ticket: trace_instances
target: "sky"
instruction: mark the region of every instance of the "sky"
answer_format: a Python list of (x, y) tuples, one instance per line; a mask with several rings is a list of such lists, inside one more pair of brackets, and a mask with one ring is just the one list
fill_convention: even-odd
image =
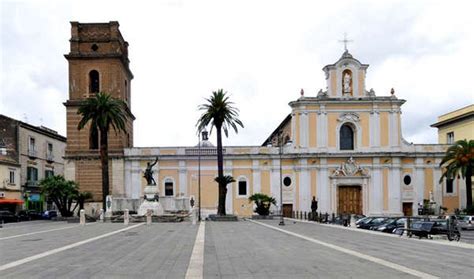
[[(345, 49), (340, 42), (345, 32), (353, 42), (347, 45), (350, 53), (361, 62), (370, 65), (367, 71), (366, 89), (373, 88), (377, 96), (389, 96), (391, 87), (395, 89), (395, 95), (407, 101), (402, 107), (402, 127), (404, 139), (414, 143), (437, 143), (437, 130), (429, 125), (436, 122), (439, 115), (474, 103), (474, 82), (472, 76), (474, 33), (474, 1), (184, 1), (17, 1), (1, 0), (0, 5), (0, 113), (36, 125), (44, 125), (66, 136), (66, 112), (63, 103), (68, 99), (68, 65), (63, 55), (69, 52), (70, 21), (89, 22), (119, 21), (122, 35), (129, 43), (130, 67), (135, 77), (131, 83), (132, 97), (132, 111), (136, 118), (134, 125), (134, 146), (188, 146), (197, 144), (196, 122), (200, 114), (197, 108), (214, 91), (223, 87), (240, 111), (239, 117), (246, 126), (236, 134), (232, 132), (223, 145), (260, 145), (291, 111), (288, 102), (298, 99), (302, 88), (306, 96), (315, 96), (319, 90), (327, 87), (322, 67), (337, 61)], [(211, 141), (215, 142), (215, 134), (211, 134)]]

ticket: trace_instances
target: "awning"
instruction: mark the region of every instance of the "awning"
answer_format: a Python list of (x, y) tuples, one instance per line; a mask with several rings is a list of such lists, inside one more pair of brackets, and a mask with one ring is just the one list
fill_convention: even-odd
[(23, 200), (15, 199), (0, 199), (0, 204), (21, 204), (25, 202)]

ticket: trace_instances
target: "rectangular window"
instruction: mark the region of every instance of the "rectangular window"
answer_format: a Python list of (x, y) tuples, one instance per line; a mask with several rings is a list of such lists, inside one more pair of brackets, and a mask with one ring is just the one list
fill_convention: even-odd
[(28, 155), (31, 156), (36, 156), (36, 149), (35, 142), (35, 138), (31, 137), (29, 137), (28, 148)]
[(38, 180), (38, 172), (37, 168), (31, 167), (27, 167), (27, 183), (35, 187)]
[(10, 170), (9, 173), (9, 184), (15, 184), (15, 172), (14, 170)]
[(454, 142), (454, 132), (451, 132), (447, 133), (447, 144), (453, 144)]
[(47, 143), (47, 147), (46, 158), (48, 161), (52, 161), (53, 159), (53, 144), (51, 143)]
[(51, 176), (54, 176), (54, 171), (52, 170), (45, 170), (45, 178), (47, 178)]
[(453, 179), (447, 179), (446, 182), (446, 193), (448, 194), (452, 194), (454, 192), (453, 189)]
[(244, 181), (239, 181), (238, 184), (238, 195), (241, 196), (246, 196), (247, 194), (247, 183), (244, 179)]
[(173, 182), (165, 182), (165, 196), (171, 196), (175, 195), (173, 193)]

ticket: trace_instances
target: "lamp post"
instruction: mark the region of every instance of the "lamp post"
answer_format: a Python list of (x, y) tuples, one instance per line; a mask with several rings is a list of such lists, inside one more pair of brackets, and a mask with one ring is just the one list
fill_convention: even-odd
[(201, 133), (198, 133), (198, 206), (199, 204), (198, 213), (198, 221), (201, 221)]
[(285, 225), (283, 215), (283, 203), (282, 186), (282, 163), (283, 143), (283, 134), (281, 130), (278, 136), (279, 154), (279, 165), (280, 171), (279, 169), (280, 177), (280, 220), (279, 224), (280, 226), (284, 226)]

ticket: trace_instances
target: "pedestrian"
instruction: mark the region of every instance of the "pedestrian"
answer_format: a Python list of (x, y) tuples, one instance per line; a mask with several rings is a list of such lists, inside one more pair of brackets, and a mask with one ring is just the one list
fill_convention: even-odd
[(317, 214), (316, 212), (318, 208), (318, 202), (315, 197), (316, 196), (313, 196), (311, 204), (311, 210), (312, 212), (311, 217), (313, 221), (316, 221), (316, 214)]

